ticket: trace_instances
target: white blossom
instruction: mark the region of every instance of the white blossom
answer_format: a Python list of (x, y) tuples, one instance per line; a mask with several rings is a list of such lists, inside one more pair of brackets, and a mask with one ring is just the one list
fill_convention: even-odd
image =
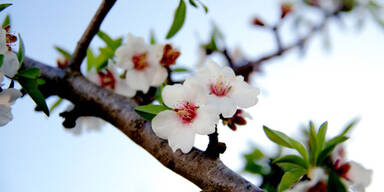
[(350, 181), (349, 189), (353, 192), (364, 192), (366, 187), (371, 183), (373, 171), (365, 168), (360, 164), (356, 162), (352, 161), (349, 162), (350, 168), (347, 173), (347, 180)]
[(210, 60), (205, 67), (198, 71), (195, 76), (186, 80), (185, 84), (189, 85), (192, 84), (195, 86), (201, 86), (208, 98), (208, 103), (214, 106), (223, 117), (228, 118), (232, 117), (235, 113), (238, 107), (246, 108), (254, 105), (258, 102), (259, 89), (251, 87), (248, 83), (245, 82), (243, 76), (236, 76), (234, 72), (231, 68), (227, 67), (220, 68), (216, 63)]
[(187, 153), (192, 149), (194, 142), (195, 134), (207, 135), (213, 133), (215, 130), (215, 126), (219, 119), (219, 117), (215, 110), (210, 106), (206, 105), (207, 101), (201, 88), (178, 84), (170, 86), (170, 85), (165, 86), (162, 92), (162, 97), (165, 105), (166, 105), (172, 109), (163, 111), (156, 115), (152, 122), (152, 127), (155, 134), (162, 139), (167, 139), (169, 145), (173, 151), (180, 149), (183, 153)]
[(8, 51), (8, 49), (6, 41), (6, 33), (7, 33), (5, 29), (1, 28), (0, 29), (0, 54), (6, 54), (4, 53)]
[(10, 51), (6, 51), (3, 55), (4, 55), (3, 59), (3, 63), (1, 67), (0, 68), (0, 73), (4, 74), (5, 75), (10, 78), (14, 77), (14, 76), (17, 72), (20, 67), (20, 65), (16, 54)]
[(161, 58), (161, 53), (158, 51), (163, 51), (155, 46), (150, 46), (146, 44), (142, 38), (138, 37), (128, 34), (126, 43), (117, 49), (115, 54), (116, 56), (116, 65), (123, 69), (127, 71), (126, 75), (126, 79), (128, 86), (135, 90), (142, 91), (145, 93), (148, 91), (150, 86), (160, 86), (166, 79), (168, 74), (166, 69), (160, 65), (159, 61)]
[(18, 90), (13, 88), (9, 88), (0, 92), (0, 126), (3, 126), (13, 119), (10, 106), (12, 105), (17, 98), (21, 97), (22, 93)]

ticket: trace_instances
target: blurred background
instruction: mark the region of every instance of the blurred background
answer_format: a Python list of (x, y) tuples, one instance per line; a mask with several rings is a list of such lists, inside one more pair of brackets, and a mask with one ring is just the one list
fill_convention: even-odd
[[(227, 166), (243, 175), (253, 183), (259, 184), (259, 178), (242, 171), (245, 161), (242, 154), (248, 153), (255, 145), (272, 155), (276, 150), (275, 145), (269, 141), (262, 130), (262, 124), (281, 131), (296, 138), (302, 137), (300, 127), (311, 119), (318, 125), (325, 121), (329, 122), (329, 136), (335, 135), (351, 120), (357, 117), (361, 119), (351, 134), (351, 138), (346, 142), (349, 159), (359, 162), (367, 168), (374, 170), (373, 180), (367, 191), (378, 191), (382, 188), (379, 182), (384, 176), (384, 168), (382, 156), (378, 146), (382, 145), (384, 104), (384, 93), (383, 89), (384, 75), (383, 59), (384, 31), (369, 14), (363, 11), (358, 14), (347, 15), (338, 20), (331, 20), (325, 32), (317, 35), (307, 44), (304, 51), (294, 50), (283, 56), (266, 62), (261, 69), (263, 73), (254, 73), (251, 77), (252, 84), (262, 90), (257, 106), (247, 110), (253, 117), (246, 126), (238, 127), (238, 131), (233, 131), (226, 127), (219, 127), (219, 140), (227, 144), (227, 150), (221, 158)], [(12, 108), (14, 120), (4, 127), (0, 127), (0, 192), (17, 192), (21, 191), (38, 192), (122, 191), (200, 191), (196, 186), (162, 166), (159, 162), (115, 128), (109, 125), (104, 127), (99, 131), (83, 131), (82, 135), (75, 136), (61, 126), (62, 118), (57, 115), (66, 108), (67, 103), (61, 105), (48, 118), (42, 113), (34, 113), (34, 104), (28, 96), (17, 101)], [(277, 50), (272, 33), (252, 25), (252, 19), (256, 16), (261, 18), (267, 23), (274, 23), (280, 18), (280, 1), (247, 0), (237, 1), (224, 0), (218, 1), (202, 1), (210, 8), (207, 15), (202, 8), (198, 9), (188, 5), (186, 21), (181, 31), (170, 41), (165, 41), (165, 36), (172, 22), (174, 9), (178, 6), (178, 0), (166, 1), (145, 0), (137, 1), (128, 0), (117, 2), (102, 24), (101, 29), (115, 38), (131, 33), (149, 40), (151, 29), (160, 43), (169, 42), (179, 48), (182, 53), (177, 65), (193, 68), (199, 60), (199, 45), (208, 41), (213, 24), (217, 26), (223, 34), (226, 47), (230, 50), (241, 49), (245, 58), (252, 59)], [(53, 1), (36, 0), (34, 1), (16, 1), (0, 15), (0, 21), (9, 13), (11, 17), (12, 31), (21, 34), (26, 48), (26, 55), (48, 64), (55, 65), (59, 54), (53, 47), (57, 45), (72, 51), (99, 5), (100, 1), (83, 0)], [(289, 20), (283, 24), (282, 35), (284, 44), (294, 41), (298, 37)], [(195, 146), (204, 150), (209, 139), (205, 136), (199, 136)], [(104, 44), (96, 36), (91, 45), (95, 49)], [(308, 10), (305, 17), (320, 21), (316, 14)], [(212, 57), (224, 66), (224, 58), (217, 56)], [(51, 98), (46, 101), (51, 106), (57, 98)]]

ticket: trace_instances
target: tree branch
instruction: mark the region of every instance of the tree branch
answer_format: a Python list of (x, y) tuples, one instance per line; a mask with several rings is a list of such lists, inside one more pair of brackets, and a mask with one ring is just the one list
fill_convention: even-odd
[(25, 67), (38, 67), (41, 71), (41, 76), (45, 79), (46, 83), (42, 88), (43, 94), (57, 95), (73, 102), (75, 106), (81, 104), (85, 104), (93, 107), (91, 108), (98, 112), (98, 116), (109, 122), (121, 131), (136, 143), (141, 146), (165, 166), (198, 186), (205, 192), (215, 192), (213, 191), (228, 192), (232, 191), (241, 192), (261, 192), (263, 191), (227, 167), (218, 159), (214, 159), (210, 158), (200, 150), (194, 148), (187, 154), (181, 153), (179, 149), (175, 154), (168, 145), (166, 140), (161, 139), (154, 134), (151, 127), (150, 122), (141, 119), (134, 111), (134, 107), (138, 105), (131, 99), (115, 94), (92, 83), (83, 77), (80, 73), (67, 71), (52, 67), (46, 65), (26, 57), (24, 61)]
[(82, 62), (86, 55), (86, 52), (93, 38), (97, 33), (98, 32), (102, 22), (106, 16), (113, 6), (116, 1), (117, 0), (103, 0), (97, 11), (93, 17), (87, 28), (78, 42), (74, 52), (69, 63), (69, 68), (73, 71), (80, 71), (80, 66)]
[(328, 21), (331, 17), (337, 16), (340, 13), (341, 9), (340, 11), (339, 9), (332, 12), (326, 13), (323, 20), (317, 25), (313, 27), (312, 28), (306, 35), (300, 38), (295, 42), (287, 46), (282, 45), (280, 37), (278, 33), (278, 29), (277, 28), (272, 30), (276, 39), (277, 44), (277, 48), (278, 47), (276, 51), (266, 55), (262, 56), (258, 59), (253, 61), (249, 61), (247, 64), (240, 66), (234, 66), (233, 68), (236, 74), (239, 75), (243, 75), (247, 81), (250, 72), (251, 73), (254, 71), (260, 71), (260, 67), (262, 63), (268, 60), (281, 56), (291, 50), (297, 47), (301, 47), (305, 45), (307, 41), (313, 37), (316, 33), (321, 31), (326, 25)]

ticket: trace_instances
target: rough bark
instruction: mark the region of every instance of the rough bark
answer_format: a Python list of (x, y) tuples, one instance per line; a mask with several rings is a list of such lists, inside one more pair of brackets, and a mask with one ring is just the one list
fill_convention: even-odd
[(121, 131), (136, 143), (147, 151), (165, 166), (180, 175), (197, 185), (204, 191), (211, 192), (215, 191), (226, 192), (234, 191), (245, 192), (259, 192), (263, 191), (224, 165), (220, 159), (211, 157), (205, 153), (195, 148), (186, 155), (178, 151), (174, 153), (168, 145), (166, 140), (161, 139), (154, 134), (151, 128), (150, 122), (141, 119), (134, 111), (136, 104), (133, 100), (113, 93), (90, 82), (79, 73), (68, 70), (63, 70), (46, 65), (26, 57), (24, 63), (24, 67), (36, 67), (40, 68), (42, 77), (46, 80), (46, 84), (40, 87), (42, 91), (46, 96), (53, 95), (57, 95), (70, 101), (76, 105), (85, 107), (89, 110), (97, 112), (93, 115), (100, 117), (109, 122)]

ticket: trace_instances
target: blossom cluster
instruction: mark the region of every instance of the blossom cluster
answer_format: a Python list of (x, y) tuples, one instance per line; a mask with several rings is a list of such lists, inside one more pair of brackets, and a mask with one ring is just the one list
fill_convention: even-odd
[(317, 167), (311, 169), (307, 175), (308, 179), (297, 184), (292, 188), (285, 192), (318, 192), (327, 191), (327, 186), (329, 178), (330, 171), (332, 171), (339, 176), (349, 192), (364, 192), (366, 187), (370, 184), (372, 177), (372, 171), (365, 168), (360, 164), (354, 161), (347, 161), (343, 145), (338, 145), (331, 155), (331, 162), (332, 166), (331, 170), (327, 170), (323, 168)]
[[(10, 29), (9, 25), (4, 28), (0, 28), (0, 55), (2, 60), (0, 70), (0, 86), (2, 86), (4, 77), (13, 78), (19, 69), (20, 65), (16, 53), (12, 52), (11, 45), (13, 43), (17, 40), (17, 37), (10, 33)], [(22, 93), (18, 90), (13, 88), (8, 88), (4, 90), (1, 88), (0, 97), (0, 126), (4, 126), (10, 121), (11, 121), (13, 117), (12, 115), (10, 106), (14, 103), (17, 98), (21, 97)]]
[(186, 79), (184, 84), (168, 85), (163, 88), (162, 95), (164, 104), (170, 108), (170, 110), (165, 110), (156, 115), (152, 121), (152, 128), (156, 135), (163, 139), (167, 139), (169, 144), (173, 151), (180, 149), (183, 153), (187, 153), (193, 148), (195, 134), (207, 135), (215, 132), (215, 127), (220, 119), (220, 115), (225, 118), (232, 118), (236, 113), (238, 107), (245, 108), (250, 107), (256, 104), (258, 100), (259, 89), (252, 87), (244, 81), (243, 76), (236, 76), (233, 70), (228, 67), (219, 67), (214, 61), (209, 61), (206, 66), (200, 69), (195, 76)]

